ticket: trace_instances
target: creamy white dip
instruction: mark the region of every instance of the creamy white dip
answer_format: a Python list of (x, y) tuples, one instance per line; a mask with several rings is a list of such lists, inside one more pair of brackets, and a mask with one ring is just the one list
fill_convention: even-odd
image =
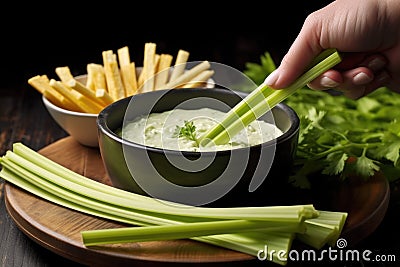
[(227, 150), (246, 147), (259, 144), (276, 138), (282, 134), (281, 130), (273, 124), (260, 120), (253, 121), (243, 130), (231, 138), (230, 142), (224, 145), (220, 145), (203, 147), (198, 147), (195, 141), (190, 140), (185, 137), (177, 137), (177, 127), (181, 127), (185, 125), (185, 121), (193, 122), (196, 129), (195, 133), (198, 138), (204, 134), (217, 123), (223, 119), (226, 113), (218, 110), (207, 108), (201, 109), (192, 110), (176, 109), (160, 113), (152, 113), (147, 116), (140, 117), (132, 121), (125, 123), (122, 129), (121, 138), (137, 143), (152, 147), (174, 150), (187, 151), (194, 151)]

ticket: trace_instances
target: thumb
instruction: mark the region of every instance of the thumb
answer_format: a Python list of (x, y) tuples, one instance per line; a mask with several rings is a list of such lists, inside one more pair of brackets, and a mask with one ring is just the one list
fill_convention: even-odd
[(267, 85), (273, 88), (278, 89), (285, 88), (295, 81), (306, 69), (313, 59), (325, 49), (320, 46), (320, 39), (319, 41), (320, 32), (312, 23), (306, 20), (300, 32), (286, 54), (283, 58), (278, 68), (267, 77), (264, 82)]

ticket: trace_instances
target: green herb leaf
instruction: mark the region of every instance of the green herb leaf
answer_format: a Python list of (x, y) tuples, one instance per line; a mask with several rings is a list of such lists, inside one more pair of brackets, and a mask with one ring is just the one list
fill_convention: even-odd
[(340, 152), (333, 152), (335, 153), (330, 153), (326, 158), (327, 166), (323, 169), (322, 174), (333, 175), (337, 175), (343, 172), (345, 165), (346, 160), (348, 159), (348, 155), (346, 153)]
[(196, 127), (192, 121), (184, 121), (184, 126), (181, 127), (177, 125), (176, 127), (175, 134), (178, 137), (183, 137), (195, 142), (197, 147), (199, 147), (199, 141), (196, 135)]
[[(387, 159), (395, 163), (399, 160), (400, 154), (400, 138), (397, 137), (392, 134), (386, 134), (391, 136), (393, 141), (387, 144), (389, 145), (385, 146), (382, 146), (377, 149), (376, 150), (375, 152), (377, 157)], [(397, 139), (399, 140), (394, 140)]]
[(377, 161), (373, 160), (369, 158), (364, 155), (363, 155), (359, 157), (358, 157), (355, 164), (355, 172), (363, 177), (368, 177), (374, 175), (374, 173), (380, 169), (379, 165), (377, 165)]

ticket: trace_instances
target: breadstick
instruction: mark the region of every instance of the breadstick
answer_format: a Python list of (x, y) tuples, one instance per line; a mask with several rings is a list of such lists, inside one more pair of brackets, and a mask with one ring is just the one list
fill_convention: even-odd
[(164, 88), (166, 83), (168, 82), (169, 73), (170, 67), (172, 63), (172, 55), (168, 54), (161, 54), (160, 57), (158, 65), (157, 72), (155, 76), (155, 81), (154, 90), (156, 90)]
[(87, 79), (86, 86), (94, 91), (97, 89), (104, 89), (107, 91), (106, 77), (105, 76), (104, 69), (103, 65), (94, 63), (88, 63), (87, 66)]
[(101, 110), (102, 108), (92, 101), (88, 100), (81, 94), (74, 94), (78, 92), (71, 89), (66, 85), (60, 81), (57, 81), (53, 79), (50, 80), (50, 85), (65, 97), (69, 99), (72, 102), (77, 104), (83, 111), (87, 113), (98, 114)]
[(214, 74), (214, 70), (206, 70), (204, 71), (203, 71), (186, 83), (179, 87), (177, 88), (191, 88), (202, 87), (206, 87), (205, 84), (207, 84), (207, 80)]
[(62, 82), (67, 82), (69, 80), (74, 78), (68, 66), (63, 66), (65, 67), (57, 67), (55, 70), (56, 73)]
[(38, 75), (28, 79), (28, 83), (34, 88), (38, 91), (45, 96), (46, 100), (47, 99), (58, 107), (73, 111), (78, 111), (82, 112), (83, 110), (77, 105), (74, 102), (70, 101), (61, 94), (50, 85), (50, 81), (46, 75)]
[(200, 73), (210, 68), (210, 63), (207, 61), (203, 61), (181, 75), (174, 80), (170, 80), (166, 85), (166, 88), (170, 88), (171, 89), (176, 88), (183, 85), (191, 80), (195, 77)]
[(156, 50), (156, 44), (154, 43), (145, 43), (145, 47), (143, 64), (143, 68), (138, 80), (138, 84), (140, 91), (140, 92), (144, 92), (153, 91), (154, 85), (155, 60)]
[(135, 94), (137, 91), (137, 81), (135, 63), (130, 60), (129, 48), (126, 46), (121, 48), (117, 50), (120, 69), (120, 71), (123, 83), (125, 88), (125, 92), (126, 96), (130, 96)]
[(110, 95), (115, 101), (121, 99), (125, 97), (125, 91), (120, 73), (117, 60), (117, 56), (111, 51), (113, 50), (107, 50), (102, 52), (104, 69), (108, 91)]
[(170, 81), (177, 79), (178, 77), (184, 73), (186, 66), (187, 61), (189, 57), (189, 52), (188, 52), (185, 50), (180, 49), (178, 52), (176, 60), (170, 77), (169, 80)]
[(65, 84), (74, 90), (78, 91), (81, 94), (85, 96), (91, 100), (92, 101), (100, 105), (100, 106), (104, 106), (104, 103), (97, 98), (96, 95), (95, 91), (92, 90), (88, 88), (83, 84), (75, 79), (71, 79), (67, 82), (63, 84)]

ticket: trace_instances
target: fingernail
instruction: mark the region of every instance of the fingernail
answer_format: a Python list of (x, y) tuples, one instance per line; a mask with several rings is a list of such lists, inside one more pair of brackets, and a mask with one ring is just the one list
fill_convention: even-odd
[(325, 76), (321, 78), (320, 83), (323, 87), (332, 88), (336, 87), (340, 84), (339, 83), (335, 81), (328, 77)]
[(363, 85), (368, 83), (372, 81), (373, 79), (374, 78), (369, 76), (363, 72), (361, 72), (359, 73), (353, 77), (353, 83), (356, 85)]
[(273, 85), (276, 81), (278, 77), (278, 73), (277, 70), (275, 70), (269, 74), (265, 80), (264, 83), (265, 84), (269, 86)]
[(369, 62), (368, 65), (368, 66), (371, 70), (376, 71), (381, 69), (386, 65), (386, 61), (385, 63), (381, 58), (375, 58)]

